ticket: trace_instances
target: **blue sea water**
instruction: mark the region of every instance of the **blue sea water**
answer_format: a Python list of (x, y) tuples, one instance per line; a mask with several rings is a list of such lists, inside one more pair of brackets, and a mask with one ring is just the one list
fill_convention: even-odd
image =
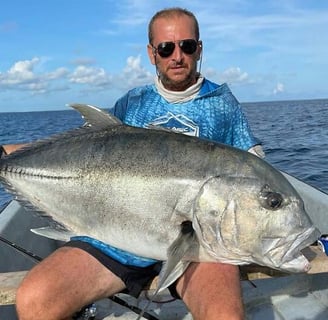
[[(328, 193), (328, 99), (318, 100), (243, 103), (243, 107), (255, 136), (262, 142), (266, 155), (266, 160), (277, 168), (286, 172)], [(45, 137), (80, 126), (83, 122), (79, 114), (73, 110), (61, 111), (30, 112), (18, 113), (0, 113), (0, 144), (19, 143), (28, 142)], [(12, 198), (0, 186), (0, 207)]]
[(262, 141), (266, 156), (266, 160), (277, 168), (286, 172), (323, 191), (328, 192), (328, 99), (322, 100), (287, 101), (281, 102), (270, 102), (243, 104), (244, 110), (248, 117), (252, 129), (255, 135)]

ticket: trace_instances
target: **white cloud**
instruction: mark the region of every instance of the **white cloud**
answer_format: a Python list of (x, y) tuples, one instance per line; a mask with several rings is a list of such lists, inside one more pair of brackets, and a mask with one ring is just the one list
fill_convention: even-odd
[(231, 67), (218, 74), (218, 72), (213, 68), (208, 68), (202, 73), (208, 78), (213, 79), (219, 82), (220, 83), (237, 84), (241, 84), (250, 83), (251, 81), (249, 76), (247, 72), (243, 71), (242, 71), (240, 67)]
[(28, 91), (32, 94), (39, 94), (55, 92), (62, 88), (68, 89), (69, 87), (80, 86), (84, 92), (108, 90), (109, 85), (111, 89), (127, 90), (133, 87), (143, 85), (153, 81), (154, 74), (143, 67), (141, 61), (141, 55), (135, 57), (131, 56), (127, 58), (125, 66), (122, 71), (117, 74), (111, 74), (103, 68), (84, 65), (79, 65), (71, 71), (67, 68), (59, 67), (51, 71), (45, 72), (40, 66), (45, 63), (41, 58), (35, 57), (29, 60), (23, 60), (15, 62), (6, 72), (0, 72), (0, 88), (9, 90)]
[(91, 67), (82, 66), (78, 66), (69, 77), (69, 81), (73, 83), (80, 84), (87, 84), (92, 86), (101, 87), (105, 87), (111, 84), (111, 76), (109, 76), (103, 68)]
[(64, 78), (68, 73), (68, 69), (63, 67), (61, 67), (57, 69), (56, 70), (45, 74), (45, 78), (49, 80), (52, 80)]
[(141, 56), (139, 55), (136, 57), (131, 56), (127, 58), (126, 65), (123, 71), (123, 73), (121, 77), (121, 87), (125, 89), (131, 89), (131, 88), (149, 83), (153, 81), (154, 75), (143, 67), (141, 63)]
[(249, 79), (247, 72), (243, 72), (239, 67), (231, 67), (222, 72), (221, 77), (223, 82), (231, 83), (243, 83), (248, 81)]
[(33, 94), (37, 94), (44, 93), (47, 91), (47, 85), (43, 82), (32, 82), (34, 83), (27, 84), (26, 88)]
[(280, 83), (277, 83), (276, 87), (273, 89), (273, 94), (276, 95), (280, 93), (284, 92), (284, 84)]
[(13, 67), (10, 68), (8, 72), (9, 74), (22, 73), (33, 70), (33, 68), (40, 60), (40, 59), (35, 57), (31, 60), (29, 60), (19, 61), (14, 64)]
[(107, 90), (109, 85), (111, 89), (118, 89), (124, 91), (128, 90), (134, 87), (143, 85), (147, 83), (153, 82), (154, 74), (145, 69), (142, 65), (141, 60), (141, 56), (139, 55), (137, 56), (131, 56), (127, 58), (125, 67), (123, 69), (119, 74), (112, 74), (108, 73), (105, 69), (101, 68), (93, 67), (89, 67), (81, 65), (75, 68), (75, 70), (71, 73), (69, 77), (69, 81), (74, 84), (87, 85), (86, 92), (94, 89), (99, 90)]
[(41, 58), (35, 57), (30, 60), (23, 60), (15, 62), (8, 70), (4, 72), (0, 72), (0, 88), (9, 90), (28, 91), (32, 94), (38, 94), (47, 92), (51, 89), (50, 84), (56, 80), (64, 79), (68, 72), (67, 69), (62, 67), (50, 72), (37, 72), (36, 69), (43, 63)]
[(31, 82), (36, 79), (36, 77), (33, 72), (33, 70), (36, 64), (39, 63), (39, 58), (33, 58), (32, 60), (28, 60), (20, 61), (16, 62), (8, 71), (4, 73), (0, 73), (0, 85), (8, 86), (15, 85), (20, 85)]

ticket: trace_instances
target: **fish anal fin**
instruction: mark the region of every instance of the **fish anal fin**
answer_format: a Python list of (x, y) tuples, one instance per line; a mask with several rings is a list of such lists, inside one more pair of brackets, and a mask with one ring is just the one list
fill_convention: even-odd
[(32, 232), (38, 235), (46, 237), (52, 239), (61, 241), (65, 241), (65, 242), (69, 241), (71, 237), (75, 236), (77, 235), (68, 230), (60, 229), (53, 228), (48, 226), (49, 227), (43, 227), (39, 228), (31, 229)]

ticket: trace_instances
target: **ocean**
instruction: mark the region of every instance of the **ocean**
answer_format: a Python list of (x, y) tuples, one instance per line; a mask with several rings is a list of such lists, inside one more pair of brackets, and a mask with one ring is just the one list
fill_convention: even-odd
[[(281, 101), (269, 102), (243, 103), (242, 106), (255, 136), (262, 142), (267, 161), (277, 168), (286, 172), (323, 191), (328, 192), (328, 99), (320, 100)], [(0, 113), (0, 144), (19, 143), (28, 142), (42, 138), (80, 126), (83, 122), (79, 114), (71, 109), (63, 111), (26, 112), (18, 113)], [(0, 184), (0, 208), (12, 198)]]

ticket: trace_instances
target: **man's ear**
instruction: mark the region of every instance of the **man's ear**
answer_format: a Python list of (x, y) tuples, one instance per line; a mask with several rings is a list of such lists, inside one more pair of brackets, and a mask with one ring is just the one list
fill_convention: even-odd
[(147, 51), (151, 64), (156, 65), (156, 54), (153, 48), (149, 43), (147, 46)]
[(202, 41), (198, 41), (197, 54), (197, 60), (201, 60), (200, 59), (202, 55), (202, 51), (203, 47)]

